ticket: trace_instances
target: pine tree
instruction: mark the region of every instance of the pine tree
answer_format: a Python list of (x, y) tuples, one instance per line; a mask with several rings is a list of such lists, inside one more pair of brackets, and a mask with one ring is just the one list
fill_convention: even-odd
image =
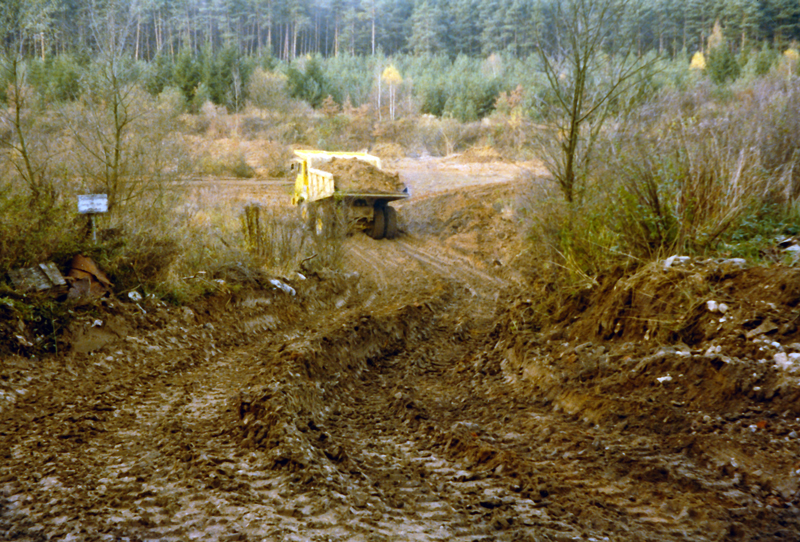
[(725, 25), (726, 37), (734, 43), (738, 43), (739, 49), (743, 51), (747, 45), (748, 37), (752, 38), (758, 24), (758, 20), (759, 12), (757, 0), (724, 0), (721, 13), (723, 21)]
[(201, 81), (201, 77), (200, 68), (192, 52), (188, 47), (184, 47), (178, 55), (173, 66), (172, 78), (175, 84), (181, 91), (188, 102), (192, 101), (195, 95), (196, 90)]
[(484, 57), (494, 53), (502, 51), (504, 47), (503, 30), (505, 15), (505, 11), (500, 0), (484, 0), (481, 5), (480, 10), (480, 18), (483, 22), (483, 26), (480, 33), (481, 51)]
[(793, 40), (800, 38), (800, 2), (797, 0), (767, 0), (765, 7), (774, 26), (774, 40), (779, 46), (784, 47)]
[(480, 34), (477, 24), (477, 18), (475, 16), (477, 9), (477, 4), (476, 0), (458, 0), (451, 4), (451, 17), (452, 23), (451, 27), (452, 45), (452, 49), (455, 54), (461, 54), (474, 55), (480, 50), (480, 42), (478, 38)]
[(415, 54), (433, 53), (439, 51), (442, 46), (442, 36), (441, 31), (442, 27), (441, 18), (441, 14), (436, 4), (431, 0), (422, 0), (416, 4), (412, 17), (411, 35), (409, 38), (409, 43), (410, 47)]
[(386, 0), (383, 9), (383, 31), (378, 38), (379, 43), (383, 50), (387, 54), (394, 54), (402, 49), (406, 42), (409, 21), (414, 8), (414, 6), (411, 0)]
[(340, 33), (340, 54), (343, 50), (352, 55), (355, 53), (358, 25), (358, 11), (352, 4), (345, 8), (342, 19), (342, 29)]
[(57, 5), (55, 0), (26, 0), (20, 4), (20, 25), (24, 37), (31, 41), (34, 45), (34, 49), (38, 48), (42, 59), (44, 60), (47, 47), (47, 38), (51, 28), (53, 15), (57, 9)]
[(705, 52), (705, 44), (718, 13), (718, 0), (687, 0), (686, 5), (686, 32), (687, 36), (686, 45), (687, 47)]
[(708, 40), (708, 52), (706, 66), (706, 72), (715, 84), (721, 85), (734, 80), (739, 76), (741, 70), (722, 33), (721, 25), (718, 21), (714, 26), (712, 33)]
[(523, 0), (513, 0), (504, 15), (501, 27), (502, 38), (506, 47), (515, 56), (519, 55), (521, 46), (523, 41), (523, 35), (521, 21), (525, 20), (526, 16)]

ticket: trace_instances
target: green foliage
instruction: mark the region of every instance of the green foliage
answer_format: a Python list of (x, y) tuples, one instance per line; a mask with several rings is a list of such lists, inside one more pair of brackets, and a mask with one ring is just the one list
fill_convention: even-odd
[(13, 187), (6, 185), (0, 192), (0, 266), (0, 277), (5, 276), (10, 269), (29, 266), (48, 261), (64, 264), (64, 260), (81, 249), (85, 243), (86, 233), (86, 220), (76, 220), (74, 207), (62, 199), (47, 207), (32, 206), (28, 195), (17, 191)]
[(197, 88), (201, 80), (198, 63), (191, 50), (187, 48), (183, 48), (178, 55), (173, 66), (172, 79), (174, 83), (181, 91), (188, 102), (193, 102), (196, 94)]
[(81, 92), (81, 78), (85, 69), (75, 57), (69, 54), (54, 56), (48, 56), (45, 61), (38, 59), (32, 59), (28, 65), (28, 80), (37, 90), (41, 98), (46, 102), (63, 102), (75, 100)]
[(706, 66), (706, 70), (714, 84), (721, 85), (736, 80), (739, 76), (741, 69), (735, 57), (727, 45), (723, 44), (714, 48), (709, 51)]
[(755, 57), (755, 74), (759, 76), (766, 75), (777, 62), (779, 58), (779, 54), (766, 44), (757, 54)]
[[(167, 87), (177, 83), (174, 78), (175, 67), (172, 62), (169, 56), (165, 54), (158, 54), (152, 61), (148, 63), (144, 72), (144, 79), (143, 83), (144, 87), (151, 95), (155, 96), (159, 94)], [(184, 97), (187, 92), (184, 91)], [(183, 50), (179, 57), (183, 54)]]
[(212, 99), (211, 94), (208, 87), (205, 83), (200, 83), (194, 91), (194, 95), (190, 103), (192, 111), (196, 113), (200, 111), (204, 105), (208, 102), (210, 103)]
[(139, 288), (152, 289), (165, 279), (169, 267), (181, 253), (177, 241), (171, 234), (153, 229), (126, 235), (118, 239), (103, 243), (89, 252), (109, 277), (117, 291), (128, 291)]
[(481, 64), (475, 59), (470, 59), (464, 56), (459, 56), (453, 63), (451, 68), (446, 74), (446, 90), (447, 96), (442, 113), (464, 122), (475, 121), (487, 116), (494, 110), (495, 103), (501, 90), (506, 90), (498, 74), (483, 74)]
[(289, 91), (291, 97), (307, 101), (313, 108), (318, 108), (326, 97), (331, 94), (329, 87), (324, 75), (320, 59), (316, 57), (312, 57), (306, 63), (304, 71), (300, 71), (294, 65), (290, 66), (287, 72), (287, 84)]
[(761, 260), (765, 250), (773, 247), (777, 239), (800, 234), (800, 224), (792, 213), (787, 213), (785, 208), (774, 205), (759, 205), (754, 206), (743, 215), (737, 226), (724, 236), (719, 247), (720, 251), (731, 257), (741, 257), (756, 260)]
[(244, 104), (244, 91), (251, 69), (251, 64), (244, 59), (234, 47), (229, 46), (219, 51), (214, 54), (208, 46), (203, 50), (202, 61), (202, 81), (206, 87), (210, 100), (217, 105), (225, 105), (230, 111), (238, 111)]

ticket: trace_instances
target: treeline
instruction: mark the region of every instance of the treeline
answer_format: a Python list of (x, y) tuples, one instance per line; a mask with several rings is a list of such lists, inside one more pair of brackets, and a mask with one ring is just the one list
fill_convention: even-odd
[[(328, 58), (314, 56), (287, 63), (269, 57), (245, 56), (231, 46), (214, 51), (208, 45), (196, 53), (184, 48), (173, 58), (161, 54), (151, 61), (135, 61), (129, 58), (110, 60), (106, 57), (69, 54), (27, 59), (24, 63), (24, 82), (34, 89), (42, 104), (64, 103), (76, 100), (96, 83), (96, 74), (112, 69), (120, 82), (137, 85), (154, 97), (169, 89), (182, 99), (186, 111), (199, 111), (206, 102), (224, 106), (231, 112), (243, 109), (248, 103), (262, 109), (279, 110), (288, 106), (287, 99), (301, 100), (316, 108), (366, 108), (376, 115), (391, 108), (393, 116), (400, 117), (428, 114), (467, 122), (481, 119), (498, 110), (536, 116), (537, 105), (552, 100), (539, 58), (494, 54), (484, 58), (460, 55), (453, 59), (444, 54), (355, 56), (346, 54)], [(665, 87), (684, 88), (693, 78), (706, 77), (718, 84), (729, 83), (739, 78), (753, 79), (778, 66), (800, 74), (800, 64), (793, 49), (784, 54), (769, 47), (734, 56), (726, 46), (708, 50), (704, 69), (690, 68), (690, 55), (680, 54), (674, 58), (662, 57), (653, 64), (647, 77), (648, 96)], [(0, 69), (0, 104), (5, 102), (10, 82), (7, 71)]]
[[(482, 56), (501, 53), (524, 57), (537, 49), (537, 33), (548, 26), (553, 3), (565, 0), (149, 0), (145, 1), (102, 0), (4, 0), (0, 5), (0, 44), (24, 56), (46, 57), (55, 54), (92, 54), (109, 49), (122, 49), (134, 60), (153, 60), (164, 54), (174, 61), (184, 49), (197, 54), (207, 47), (215, 52), (227, 48), (246, 56), (272, 56), (285, 61), (310, 54), (332, 57), (342, 55), (395, 55), (399, 53)], [(619, 0), (626, 4), (626, 23), (616, 31), (635, 34), (640, 55), (653, 51), (674, 56), (681, 51), (704, 52), (713, 27), (718, 21), (733, 53), (738, 53), (764, 41), (781, 50), (800, 37), (800, 3), (796, 0)]]

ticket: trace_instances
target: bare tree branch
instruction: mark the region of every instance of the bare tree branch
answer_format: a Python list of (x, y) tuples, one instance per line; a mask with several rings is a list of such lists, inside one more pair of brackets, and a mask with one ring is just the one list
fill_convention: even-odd
[(542, 19), (549, 22), (540, 29), (537, 42), (540, 61), (551, 95), (539, 104), (540, 115), (552, 129), (540, 135), (545, 164), (559, 185), (566, 200), (571, 203), (582, 194), (590, 167), (595, 144), (603, 126), (614, 110), (623, 107), (617, 102), (622, 96), (642, 83), (643, 77), (654, 61), (635, 57), (632, 53), (634, 45), (633, 37), (625, 38), (621, 30), (624, 13), (633, 7), (634, 0), (551, 0)]

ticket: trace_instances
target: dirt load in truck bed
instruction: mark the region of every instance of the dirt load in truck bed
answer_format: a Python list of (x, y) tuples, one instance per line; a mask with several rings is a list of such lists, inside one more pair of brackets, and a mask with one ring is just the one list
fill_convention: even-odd
[(347, 192), (395, 193), (401, 191), (405, 188), (397, 173), (390, 173), (379, 169), (371, 164), (355, 159), (343, 159), (333, 158), (329, 163), (323, 164), (319, 168), (333, 174), (336, 191)]

